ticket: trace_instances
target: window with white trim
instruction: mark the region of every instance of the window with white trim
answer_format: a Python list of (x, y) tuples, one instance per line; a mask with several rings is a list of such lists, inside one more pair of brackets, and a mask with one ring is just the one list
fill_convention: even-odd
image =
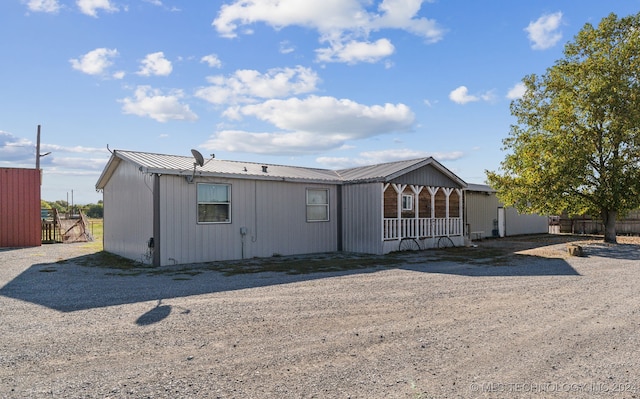
[(413, 210), (413, 195), (402, 195), (402, 210), (405, 211), (409, 211)]
[(231, 223), (231, 185), (227, 184), (219, 184), (197, 183), (197, 193), (198, 223)]
[(306, 219), (308, 222), (329, 221), (329, 189), (307, 189), (306, 194)]

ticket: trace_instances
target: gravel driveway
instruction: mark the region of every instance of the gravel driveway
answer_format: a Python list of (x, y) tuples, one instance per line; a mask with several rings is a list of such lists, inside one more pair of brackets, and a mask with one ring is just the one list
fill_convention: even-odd
[(399, 255), (404, 263), (347, 271), (293, 275), (271, 272), (229, 276), (207, 269), (181, 269), (163, 273), (123, 273), (115, 269), (82, 265), (88, 250), (81, 244), (63, 244), (0, 251), (0, 398), (529, 398), (640, 398), (640, 246), (628, 244), (610, 246), (584, 242), (586, 257), (565, 257), (564, 245), (523, 239), (512, 245), (523, 253), (484, 259), (473, 252), (506, 246), (509, 242), (495, 239), (453, 254), (431, 251)]

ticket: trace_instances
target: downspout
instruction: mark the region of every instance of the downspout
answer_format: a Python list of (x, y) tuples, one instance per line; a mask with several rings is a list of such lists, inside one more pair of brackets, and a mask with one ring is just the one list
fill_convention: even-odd
[(342, 185), (338, 184), (336, 187), (336, 208), (337, 230), (337, 251), (343, 251), (343, 227), (342, 222), (343, 224), (342, 193)]
[(153, 177), (153, 224), (153, 241), (154, 245), (153, 249), (152, 264), (155, 268), (161, 265), (160, 250), (161, 252), (160, 221), (160, 174), (154, 174)]

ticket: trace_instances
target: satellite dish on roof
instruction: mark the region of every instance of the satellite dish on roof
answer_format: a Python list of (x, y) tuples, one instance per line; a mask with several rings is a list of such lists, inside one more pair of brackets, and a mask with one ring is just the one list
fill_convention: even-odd
[(197, 165), (201, 167), (204, 165), (204, 160), (203, 156), (200, 152), (195, 149), (191, 149), (191, 152), (195, 160), (194, 166)]
[(198, 151), (194, 149), (190, 149), (195, 161), (193, 165), (193, 171), (191, 176), (186, 176), (186, 179), (189, 184), (193, 183), (195, 176), (196, 171), (196, 167), (198, 166), (202, 167), (204, 164), (204, 158), (202, 154)]

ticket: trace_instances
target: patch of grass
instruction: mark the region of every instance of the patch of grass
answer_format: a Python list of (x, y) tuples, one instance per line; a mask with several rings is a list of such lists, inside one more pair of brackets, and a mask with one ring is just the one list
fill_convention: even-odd
[[(76, 263), (82, 266), (91, 267), (98, 267), (122, 270), (136, 271), (139, 269), (148, 269), (153, 267), (104, 251), (100, 251), (95, 253), (84, 256), (75, 259), (75, 263)], [(66, 263), (71, 260), (63, 260), (56, 263)]]
[[(118, 270), (106, 274), (119, 276), (160, 275), (174, 276), (174, 280), (187, 280), (206, 271), (215, 271), (227, 276), (271, 272), (298, 275), (356, 270), (379, 267), (392, 267), (405, 264), (446, 261), (473, 265), (498, 266), (509, 264), (515, 255), (509, 249), (489, 247), (468, 248), (462, 247), (444, 249), (407, 252), (396, 252), (381, 256), (360, 254), (344, 254), (340, 253), (320, 254), (313, 256), (276, 256), (269, 258), (259, 258), (240, 260), (211, 262), (186, 265), (155, 267), (102, 251), (75, 259), (75, 263), (87, 267), (99, 267)], [(57, 263), (64, 263), (69, 261), (61, 261)]]
[[(107, 272), (106, 275), (121, 276), (138, 276), (144, 274), (151, 276), (158, 275), (175, 276), (173, 280), (187, 280), (208, 270), (220, 272), (226, 276), (272, 272), (294, 275), (328, 272), (334, 272), (363, 269), (375, 267), (389, 267), (407, 262), (404, 258), (391, 255), (383, 256), (361, 256), (353, 255), (337, 256), (321, 254), (316, 257), (292, 257), (278, 256), (270, 258), (257, 258), (248, 260), (226, 261), (203, 263), (179, 267), (172, 266), (156, 267), (147, 265), (113, 254), (104, 251), (100, 251), (74, 260), (76, 264), (87, 267), (98, 267), (119, 270), (115, 272)], [(66, 263), (70, 260), (62, 260), (57, 263)]]
[(86, 248), (94, 250), (98, 252), (103, 250), (103, 228), (104, 226), (103, 219), (88, 219), (88, 224), (87, 228), (92, 235), (94, 240), (86, 243), (82, 245), (82, 248)]
[(363, 269), (380, 266), (386, 267), (404, 263), (403, 259), (397, 257), (389, 256), (377, 257), (379, 256), (345, 257), (293, 258), (281, 257), (262, 259), (257, 259), (248, 261), (218, 262), (214, 262), (206, 264), (207, 269), (220, 272), (227, 276), (231, 276), (241, 274), (245, 274), (269, 272), (275, 272), (295, 275), (326, 272), (333, 272)]
[(471, 248), (463, 247), (452, 247), (454, 248), (436, 249), (432, 249), (420, 251), (406, 252), (395, 252), (394, 255), (404, 259), (404, 263), (447, 262), (464, 263), (464, 264), (484, 266), (488, 265), (497, 266), (508, 264), (513, 256), (513, 252), (507, 249), (500, 248), (484, 247)]

